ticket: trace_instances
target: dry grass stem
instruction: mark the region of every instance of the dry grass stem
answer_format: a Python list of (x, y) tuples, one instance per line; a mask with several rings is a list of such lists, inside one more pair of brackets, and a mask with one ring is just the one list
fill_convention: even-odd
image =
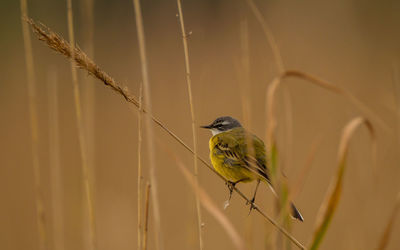
[[(79, 89), (77, 71), (73, 61), (71, 61), (71, 68), (73, 88), (74, 96), (75, 110), (76, 114), (78, 135), (82, 165), (83, 182), (85, 191), (88, 211), (89, 221), (89, 245), (90, 249), (96, 249), (96, 224), (94, 208), (94, 200), (92, 188), (89, 178), (89, 170), (87, 154), (87, 147), (86, 140), (84, 132), (84, 126), (82, 116), (82, 111), (80, 97), (80, 93)], [(74, 53), (75, 51), (75, 44), (73, 23), (73, 19), (72, 4), (71, 0), (67, 0), (68, 22), (68, 30), (72, 55), (72, 57), (75, 57)]]
[(231, 239), (233, 244), (236, 248), (240, 250), (244, 250), (244, 242), (243, 240), (233, 225), (223, 212), (218, 208), (204, 189), (200, 186), (196, 180), (192, 175), (186, 168), (182, 162), (178, 159), (176, 155), (169, 151), (177, 163), (179, 169), (182, 173), (190, 185), (201, 201), (201, 203), (206, 210), (217, 220)]
[(315, 228), (312, 240), (311, 239), (310, 249), (314, 250), (318, 249), (324, 237), (332, 219), (340, 200), (343, 183), (343, 178), (346, 165), (349, 143), (354, 133), (360, 125), (364, 124), (368, 128), (372, 141), (373, 147), (376, 143), (375, 132), (370, 122), (366, 119), (362, 117), (356, 117), (351, 120), (345, 127), (343, 130), (339, 146), (338, 153), (338, 166), (336, 171), (336, 175), (334, 176), (326, 195), (325, 194), (325, 199), (321, 206), (316, 219)]
[[(275, 164), (272, 171), (276, 173), (271, 175), (272, 183), (276, 182), (275, 189), (279, 193), (276, 205), (278, 209), (277, 213), (282, 215), (279, 217), (285, 216), (286, 209), (281, 210), (280, 208), (288, 206), (283, 203), (288, 203), (288, 199), (287, 201), (282, 200), (287, 194), (282, 192), (289, 192), (289, 190), (286, 182), (281, 182), (277, 180), (282, 176), (278, 176), (285, 170), (285, 166), (291, 164), (292, 150), (292, 115), (291, 102), (289, 91), (287, 88), (284, 88), (285, 113), (286, 123), (286, 136), (285, 140), (287, 149), (284, 153), (283, 157), (280, 157), (280, 164)], [(278, 74), (285, 72), (285, 68), (282, 57), (280, 52), (279, 47), (274, 36), (265, 19), (253, 0), (245, 0), (256, 19), (260, 24), (267, 41), (271, 48), (275, 63), (276, 63)], [(267, 133), (267, 142), (270, 149), (276, 146)], [(270, 160), (273, 156), (270, 154), (269, 156)], [(283, 170), (279, 171), (280, 167)]]
[[(278, 70), (278, 74), (281, 74), (285, 72), (285, 69), (282, 57), (280, 52), (279, 47), (274, 36), (265, 19), (253, 0), (246, 0), (246, 2), (250, 8), (251, 11), (261, 26), (268, 43), (271, 48), (276, 65)], [(292, 125), (293, 125), (292, 121), (293, 119), (290, 93), (288, 89), (284, 87), (283, 93), (284, 93), (285, 108), (286, 128), (286, 146), (287, 144), (285, 155), (284, 157), (280, 157), (286, 159), (285, 164), (282, 166), (291, 165), (292, 153), (292, 147), (293, 130)]]
[[(96, 186), (95, 182), (96, 183), (94, 171), (96, 145), (95, 142), (95, 96), (94, 79), (91, 77), (85, 77), (82, 81), (86, 82), (81, 87), (82, 91), (83, 103), (83, 121), (85, 128), (85, 135), (87, 147), (86, 152), (88, 160), (89, 175), (91, 182), (92, 186)], [(83, 37), (83, 48), (86, 52), (89, 57), (94, 58), (94, 15), (93, 11), (94, 7), (94, 0), (84, 0), (80, 2), (81, 6), (82, 30), (84, 30)]]
[(397, 196), (397, 197), (394, 209), (393, 210), (391, 216), (390, 216), (384, 231), (380, 239), (379, 245), (378, 245), (377, 249), (380, 250), (385, 250), (389, 242), (391, 234), (393, 229), (393, 225), (396, 220), (396, 218), (400, 209), (400, 191)]
[(285, 138), (285, 145), (282, 158), (282, 172), (285, 172), (286, 168), (286, 166), (292, 166), (293, 148), (293, 119), (292, 104), (292, 100), (290, 92), (288, 87), (284, 85), (283, 90), (283, 100), (285, 116), (285, 125), (284, 123), (285, 129), (285, 134), (284, 132)]
[[(108, 74), (103, 71), (89, 58), (79, 48), (75, 48), (75, 52), (74, 57), (72, 57), (71, 48), (67, 42), (59, 36), (43, 25), (38, 25), (31, 19), (26, 19), (27, 22), (30, 23), (34, 31), (40, 40), (44, 41), (50, 48), (62, 54), (68, 58), (75, 61), (77, 66), (87, 71), (91, 75), (97, 78), (113, 90), (125, 98), (126, 101), (138, 107), (139, 107), (139, 103), (135, 97), (129, 92), (127, 88), (114, 81)], [(286, 236), (290, 238), (292, 242), (300, 248), (305, 249), (303, 245), (291, 235), (283, 228), (277, 224), (274, 220), (260, 209), (256, 203), (254, 210), (267, 220)], [(187, 144), (155, 117), (151, 115), (149, 115), (155, 124), (156, 124), (173, 138), (186, 149), (194, 155), (194, 152)], [(208, 168), (216, 174), (222, 180), (226, 182), (227, 180), (217, 172), (214, 169), (208, 162), (201, 157), (197, 156), (199, 161), (200, 161)], [(235, 187), (234, 190), (237, 194), (247, 202), (251, 200), (245, 196), (239, 189)], [(147, 113), (147, 111), (144, 107), (142, 112)]]
[(243, 71), (242, 78), (240, 81), (239, 87), (241, 95), (242, 109), (243, 119), (245, 127), (251, 128), (251, 108), (249, 96), (251, 96), (250, 89), (250, 67), (249, 36), (248, 23), (247, 19), (243, 19), (240, 23), (240, 30), (241, 60), (241, 64), (238, 68), (238, 72)]
[[(185, 61), (186, 83), (187, 81), (188, 92), (190, 107), (192, 123), (193, 148), (194, 153), (193, 157), (194, 165), (194, 173), (196, 184), (197, 186), (199, 182), (198, 174), (197, 145), (197, 141), (196, 126), (194, 109), (192, 91), (191, 77), (190, 68), (189, 55), (188, 48), (188, 44), (187, 39), (188, 41), (189, 34), (186, 33), (184, 23), (181, 1), (177, 0), (177, 4), (178, 8), (180, 25), (181, 27), (183, 45), (184, 51)], [(199, 249), (201, 250), (204, 248), (202, 226), (202, 216), (199, 198), (198, 193), (195, 193), (196, 206), (197, 214), (197, 218), (199, 238)]]
[(50, 48), (72, 60), (75, 61), (76, 66), (87, 71), (91, 75), (100, 80), (106, 85), (123, 96), (125, 100), (133, 104), (137, 107), (139, 107), (139, 103), (135, 97), (131, 95), (127, 89), (118, 84), (105, 72), (100, 69), (79, 47), (73, 47), (66, 41), (61, 37), (42, 24), (36, 24), (33, 20), (29, 18), (25, 18), (25, 21), (30, 24), (33, 30), (37, 36), (39, 40), (44, 41)]
[(338, 152), (338, 158), (339, 162), (343, 161), (346, 157), (348, 152), (349, 142), (353, 134), (360, 125), (364, 124), (368, 129), (370, 133), (372, 141), (371, 144), (372, 146), (376, 144), (376, 138), (375, 131), (370, 121), (362, 117), (356, 117), (349, 122), (343, 130), (342, 136), (340, 142)]
[(148, 228), (149, 212), (150, 194), (150, 190), (151, 186), (150, 183), (147, 183), (146, 187), (145, 196), (145, 219), (144, 224), (143, 241), (143, 250), (146, 250), (147, 248), (147, 244)]
[[(31, 38), (27, 22), (22, 21), (22, 26), (23, 38), (26, 62), (27, 84), (28, 90), (30, 122), (32, 145), (31, 143), (32, 155), (32, 163), (34, 179), (34, 190), (36, 214), (36, 220), (39, 236), (39, 249), (44, 250), (48, 248), (48, 244), (46, 236), (46, 215), (43, 200), (43, 193), (42, 189), (40, 168), (39, 153), (39, 140), (38, 117), (37, 112), (36, 89), (36, 78), (34, 68), (32, 45)], [(28, 12), (27, 0), (20, 0), (21, 10), (22, 19), (27, 18)]]
[(350, 102), (367, 116), (375, 120), (383, 129), (389, 130), (388, 126), (383, 122), (379, 116), (378, 116), (348, 91), (342, 88), (307, 73), (295, 70), (287, 70), (282, 74), (274, 78), (268, 88), (267, 93), (267, 141), (270, 145), (275, 140), (274, 135), (277, 123), (276, 119), (275, 110), (275, 101), (276, 91), (285, 78), (293, 77), (303, 79), (310, 83), (330, 91), (337, 94), (341, 95), (350, 101)]
[(268, 43), (271, 47), (275, 62), (276, 62), (279, 74), (283, 73), (285, 69), (281, 55), (276, 41), (262, 14), (255, 4), (253, 0), (245, 0), (248, 5), (249, 5), (250, 9), (260, 24), (265, 35), (267, 39)]
[(152, 189), (151, 190), (152, 194), (153, 212), (155, 227), (154, 227), (156, 234), (155, 241), (156, 245), (156, 249), (163, 249), (161, 225), (159, 200), (158, 195), (158, 185), (156, 175), (155, 159), (154, 132), (153, 123), (151, 122), (152, 112), (149, 77), (148, 70), (148, 66), (146, 52), (146, 45), (143, 24), (140, 2), (139, 0), (133, 0), (135, 15), (136, 24), (138, 39), (143, 85), (144, 95), (144, 105), (147, 109), (146, 115), (144, 116), (146, 129), (148, 156), (150, 181), (152, 185)]
[[(284, 95), (285, 118), (286, 120), (285, 135), (286, 151), (283, 152), (283, 156), (280, 157), (280, 164), (275, 164), (274, 169), (275, 174), (271, 175), (272, 183), (276, 182), (275, 184), (276, 189), (279, 193), (276, 205), (278, 209), (277, 213), (282, 215), (279, 217), (285, 216), (285, 209), (281, 210), (280, 208), (289, 206), (281, 203), (288, 203), (288, 200), (284, 201), (283, 198), (286, 194), (283, 194), (282, 191), (289, 192), (289, 190), (286, 182), (277, 181), (281, 178), (280, 174), (284, 172), (286, 167), (291, 165), (292, 158), (292, 154), (293, 122), (291, 99), (290, 94), (288, 88), (284, 87), (283, 91)], [(280, 52), (279, 47), (274, 36), (265, 19), (259, 9), (256, 5), (253, 0), (246, 0), (247, 5), (249, 6), (251, 11), (261, 26), (263, 32), (271, 49), (275, 63), (277, 68), (278, 74), (285, 72), (285, 68), (282, 57)], [(274, 142), (270, 140), (268, 133), (267, 134), (267, 143), (269, 143), (269, 149), (273, 146)], [(269, 159), (273, 157), (272, 155), (269, 155)]]
[(51, 183), (52, 208), (53, 212), (52, 216), (53, 226), (53, 248), (56, 250), (64, 250), (64, 219), (63, 215), (64, 211), (63, 206), (63, 182), (60, 158), (59, 118), (58, 111), (59, 107), (58, 100), (58, 83), (57, 76), (54, 70), (51, 70), (48, 74), (48, 79), (47, 83), (48, 87), (48, 98), (49, 120), (49, 155)]
[[(251, 117), (250, 90), (250, 64), (249, 31), (248, 22), (247, 18), (243, 18), (240, 22), (240, 44), (241, 54), (240, 63), (237, 64), (237, 71), (240, 75), (239, 76), (239, 92), (240, 92), (243, 121), (244, 127), (251, 129)], [(254, 236), (254, 217), (244, 220), (246, 246), (249, 250), (254, 248), (253, 240)], [(249, 142), (249, 138), (247, 138), (248, 145), (253, 145)], [(254, 148), (251, 148), (249, 152), (253, 152)]]
[(141, 244), (142, 236), (142, 211), (141, 213), (142, 202), (141, 197), (142, 199), (142, 182), (143, 178), (142, 169), (142, 159), (141, 161), (142, 155), (142, 111), (143, 107), (142, 106), (143, 85), (141, 82), (140, 86), (139, 105), (138, 111), (137, 109), (138, 115), (138, 152), (137, 150), (138, 158), (137, 166), (138, 168), (137, 190), (137, 194), (138, 224), (138, 230), (137, 234), (138, 238), (138, 250), (142, 249), (141, 248), (142, 242)]

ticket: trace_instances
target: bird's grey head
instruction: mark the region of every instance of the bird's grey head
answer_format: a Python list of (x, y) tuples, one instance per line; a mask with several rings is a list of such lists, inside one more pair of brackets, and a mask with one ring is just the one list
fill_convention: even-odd
[(233, 129), (233, 128), (242, 127), (240, 123), (235, 119), (229, 116), (224, 116), (218, 118), (209, 125), (203, 126), (200, 127), (203, 128), (210, 129), (213, 135), (219, 134), (219, 133), (227, 131)]

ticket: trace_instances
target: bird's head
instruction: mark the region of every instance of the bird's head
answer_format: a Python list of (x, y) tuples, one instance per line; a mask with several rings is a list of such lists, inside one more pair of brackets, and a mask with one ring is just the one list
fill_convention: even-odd
[(234, 128), (241, 127), (241, 124), (235, 119), (229, 116), (222, 116), (224, 117), (220, 117), (213, 121), (210, 125), (202, 126), (200, 127), (203, 128), (208, 129), (212, 131), (213, 136), (220, 133), (225, 132)]

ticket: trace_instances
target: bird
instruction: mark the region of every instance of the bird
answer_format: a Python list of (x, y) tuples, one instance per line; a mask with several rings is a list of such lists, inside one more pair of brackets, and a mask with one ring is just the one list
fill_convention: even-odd
[[(250, 202), (251, 204), (250, 211), (254, 208), (253, 206), (260, 181), (269, 185), (274, 194), (276, 194), (272, 185), (266, 158), (266, 150), (264, 142), (255, 135), (243, 128), (239, 121), (229, 116), (217, 117), (210, 125), (200, 126), (211, 131), (212, 136), (209, 142), (210, 158), (214, 169), (227, 180), (227, 185), (230, 192), (228, 202), (231, 198), (232, 192), (236, 184), (249, 182), (257, 180), (257, 183), (254, 195)], [(290, 201), (291, 216), (300, 221), (304, 221), (303, 217), (294, 204)]]

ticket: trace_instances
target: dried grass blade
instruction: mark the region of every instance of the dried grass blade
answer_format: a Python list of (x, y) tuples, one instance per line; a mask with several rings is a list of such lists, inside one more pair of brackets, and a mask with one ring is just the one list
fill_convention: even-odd
[(326, 81), (307, 73), (301, 71), (293, 70), (287, 70), (282, 74), (274, 78), (271, 83), (268, 87), (267, 94), (267, 117), (268, 121), (267, 128), (267, 138), (269, 143), (274, 140), (274, 135), (277, 122), (275, 112), (274, 113), (275, 107), (274, 108), (275, 101), (276, 91), (285, 78), (293, 77), (303, 79), (308, 82), (342, 96), (346, 98), (351, 103), (368, 117), (372, 119), (381, 127), (387, 131), (390, 131), (390, 129), (386, 123), (382, 119), (348, 91), (344, 89)]
[(310, 246), (309, 250), (314, 250), (318, 249), (329, 226), (340, 200), (343, 183), (343, 178), (346, 167), (346, 162), (348, 151), (349, 143), (354, 133), (359, 126), (363, 124), (368, 128), (370, 135), (372, 139), (372, 145), (376, 144), (375, 143), (375, 133), (373, 127), (369, 121), (362, 117), (356, 117), (351, 120), (345, 127), (343, 130), (339, 146), (338, 153), (338, 166), (336, 171), (336, 175), (334, 176), (326, 195), (325, 196), (325, 201), (321, 205), (320, 209), (318, 213), (313, 236)]

